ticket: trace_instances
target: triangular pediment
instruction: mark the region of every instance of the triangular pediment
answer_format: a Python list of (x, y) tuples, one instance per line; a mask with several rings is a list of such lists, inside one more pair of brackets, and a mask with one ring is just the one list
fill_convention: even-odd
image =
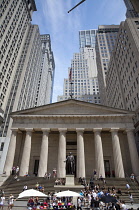
[(75, 99), (70, 99), (68, 100), (59, 102), (46, 105), (38, 107), (28, 109), (15, 112), (14, 112), (10, 115), (113, 115), (118, 114), (116, 115), (131, 114), (135, 114), (132, 112), (127, 110), (117, 109), (106, 106), (95, 104), (90, 103), (82, 101), (74, 100)]

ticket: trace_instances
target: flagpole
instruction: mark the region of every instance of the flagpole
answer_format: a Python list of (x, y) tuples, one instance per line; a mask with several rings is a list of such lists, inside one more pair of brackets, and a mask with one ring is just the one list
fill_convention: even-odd
[(81, 4), (85, 1), (87, 0), (83, 0), (78, 3), (78, 4), (68, 11), (68, 14), (70, 12)]
[(73, 94), (72, 93), (72, 84), (73, 86), (72, 77), (72, 68), (70, 68), (69, 78), (70, 90), (70, 98), (72, 99)]
[(71, 87), (71, 91), (70, 91), (71, 93), (70, 96), (72, 100), (72, 94), (73, 96), (72, 91), (72, 85), (73, 85), (72, 81), (70, 83)]

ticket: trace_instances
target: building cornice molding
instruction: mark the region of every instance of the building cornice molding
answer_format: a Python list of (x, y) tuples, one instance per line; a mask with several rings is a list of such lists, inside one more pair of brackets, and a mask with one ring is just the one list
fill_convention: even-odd
[(103, 114), (105, 115), (13, 115), (10, 117), (14, 119), (17, 118), (99, 118), (97, 117), (102, 118), (107, 118), (120, 117), (125, 118), (129, 117), (127, 118), (131, 118), (135, 115), (133, 114), (125, 114), (127, 115), (123, 114), (117, 114), (107, 115)]

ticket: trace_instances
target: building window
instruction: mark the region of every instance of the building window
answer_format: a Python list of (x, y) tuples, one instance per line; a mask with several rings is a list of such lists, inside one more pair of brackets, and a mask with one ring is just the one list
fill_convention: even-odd
[(4, 146), (4, 142), (1, 143), (0, 151), (3, 151)]

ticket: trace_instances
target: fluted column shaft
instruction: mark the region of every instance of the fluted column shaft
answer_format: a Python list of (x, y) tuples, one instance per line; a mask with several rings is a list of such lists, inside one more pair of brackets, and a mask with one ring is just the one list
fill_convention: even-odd
[(19, 175), (22, 176), (24, 176), (27, 172), (28, 174), (29, 169), (30, 157), (31, 147), (31, 143), (32, 129), (26, 129), (26, 134), (24, 146), (23, 151), (21, 162)]
[(19, 129), (14, 129), (16, 130), (12, 130), (11, 138), (10, 141), (8, 150), (5, 164), (4, 170), (6, 173), (6, 175), (10, 175), (10, 172), (12, 168), (14, 160), (16, 145), (17, 131)]
[(82, 128), (78, 128), (77, 130), (76, 128), (77, 136), (77, 175), (78, 179), (80, 177), (84, 178), (82, 177), (85, 177), (85, 161), (84, 146), (84, 140), (83, 135), (84, 129)]
[(100, 175), (102, 175), (104, 179), (105, 177), (104, 162), (103, 153), (102, 144), (101, 135), (101, 131), (102, 129), (100, 128), (96, 128), (98, 129), (93, 129), (94, 133), (95, 145), (95, 156), (96, 168), (98, 177), (100, 177)]
[(60, 134), (59, 135), (59, 142), (58, 155), (58, 159), (57, 170), (57, 174), (58, 178), (65, 178), (66, 176), (66, 162), (65, 164), (66, 158), (66, 133), (67, 129), (59, 129)]
[(118, 129), (111, 129), (112, 140), (113, 150), (114, 163), (115, 169), (115, 176), (119, 178), (123, 178), (125, 177), (123, 164), (121, 151), (119, 139), (118, 133)]
[(44, 176), (47, 171), (48, 159), (48, 137), (50, 129), (42, 129), (43, 133), (41, 148), (40, 156), (39, 167), (38, 173), (38, 177), (44, 177)]
[(137, 176), (139, 176), (139, 160), (136, 146), (135, 141), (133, 130), (134, 129), (128, 129), (126, 130), (127, 134), (127, 135), (129, 147), (130, 156), (131, 160), (132, 168), (133, 173)]

